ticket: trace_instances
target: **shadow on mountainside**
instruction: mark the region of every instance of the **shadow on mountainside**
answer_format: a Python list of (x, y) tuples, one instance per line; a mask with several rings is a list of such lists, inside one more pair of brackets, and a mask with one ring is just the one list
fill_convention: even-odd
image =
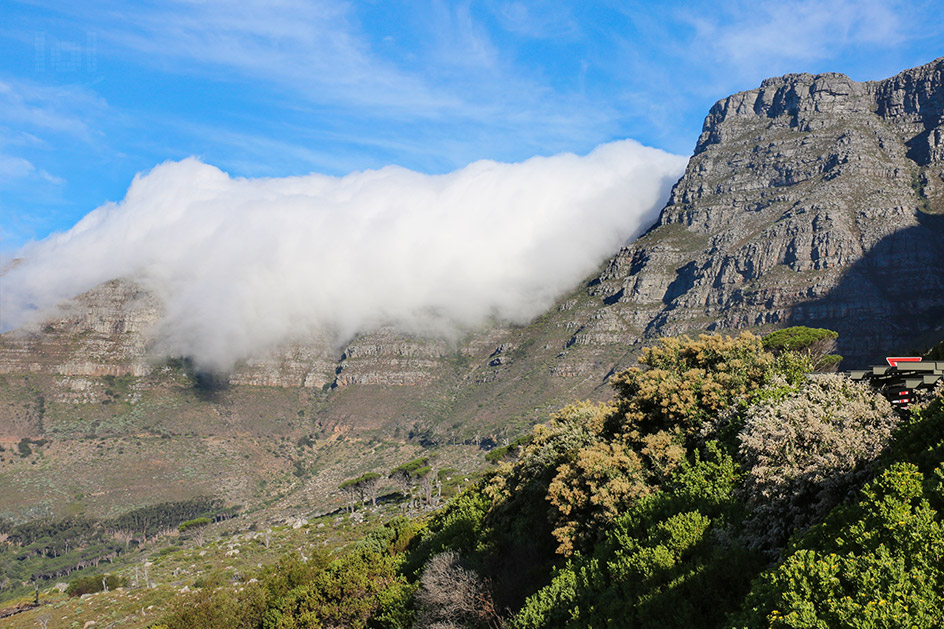
[(839, 332), (838, 351), (844, 357), (842, 368), (853, 368), (861, 365), (884, 362), (885, 356), (922, 351), (944, 336), (944, 215), (918, 213), (919, 225), (895, 232), (882, 239), (845, 273), (836, 287), (826, 297), (794, 306), (789, 316), (789, 324), (828, 328)]
[(167, 365), (185, 375), (194, 394), (203, 401), (212, 402), (218, 402), (222, 393), (230, 388), (228, 375), (199, 369), (189, 357), (178, 357), (167, 361)]

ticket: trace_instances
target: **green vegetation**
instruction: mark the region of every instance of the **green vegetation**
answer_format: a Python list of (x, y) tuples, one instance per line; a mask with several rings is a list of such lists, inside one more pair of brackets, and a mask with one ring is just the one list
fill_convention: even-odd
[(178, 532), (184, 532), (190, 529), (202, 527), (207, 525), (211, 523), (210, 519), (206, 517), (201, 517), (193, 519), (181, 523), (178, 527)]
[(243, 628), (284, 629), (327, 626), (363, 627), (407, 627), (411, 618), (410, 604), (415, 588), (398, 570), (402, 560), (402, 553), (415, 531), (414, 525), (401, 517), (354, 545), (344, 555), (332, 560), (320, 552), (304, 561), (295, 555), (284, 556), (276, 565), (264, 569), (235, 589), (204, 587), (193, 593), (175, 600), (173, 608), (158, 626), (170, 629), (217, 629)]
[(20, 457), (27, 458), (33, 454), (34, 452), (31, 446), (41, 447), (48, 442), (44, 439), (34, 440), (24, 436), (17, 444), (17, 450)]
[(517, 455), (521, 447), (527, 445), (532, 439), (532, 434), (527, 434), (519, 437), (507, 445), (495, 448), (487, 453), (485, 457), (486, 461), (493, 463), (497, 463), (506, 458)]
[(104, 575), (91, 575), (79, 578), (71, 582), (65, 590), (65, 594), (72, 597), (77, 597), (86, 594), (94, 593), (127, 585), (127, 581), (119, 576), (110, 574)]
[[(880, 395), (837, 374), (812, 374), (819, 356), (797, 337), (834, 340), (828, 333), (792, 333), (769, 342), (752, 335), (666, 339), (641, 354), (640, 366), (612, 377), (616, 397), (609, 403), (578, 402), (565, 407), (493, 457), (487, 473), (439, 509), (411, 519), (398, 517), (335, 553), (306, 543), (273, 565), (236, 574), (207, 563), (192, 592), (177, 595), (163, 609), (162, 627), (289, 629), (300, 627), (607, 627), (939, 627), (944, 618), (944, 401), (936, 399), (901, 418)], [(403, 485), (402, 498), (412, 506), (433, 504), (431, 489), (453, 477), (455, 470), (436, 470), (427, 456), (394, 467), (389, 476)], [(341, 482), (361, 506), (369, 498), (355, 489), (380, 479), (375, 472)], [(348, 516), (331, 516), (352, 522), (373, 511), (367, 508)], [(17, 528), (0, 522), (0, 532)]]
[(134, 510), (115, 518), (104, 520), (93, 519), (79, 516), (55, 520), (41, 519), (18, 525), (0, 522), (0, 575), (0, 600), (9, 599), (31, 589), (30, 583), (62, 578), (79, 571), (93, 569), (103, 562), (112, 562), (129, 550), (141, 547), (154, 537), (182, 526), (183, 531), (201, 521), (211, 522), (209, 517), (224, 518), (235, 515), (236, 509), (224, 509), (220, 500), (206, 497), (186, 501), (160, 504)]
[(787, 351), (807, 354), (813, 360), (813, 368), (818, 371), (825, 371), (834, 370), (843, 358), (839, 355), (830, 353), (835, 347), (835, 339), (839, 336), (835, 331), (819, 328), (811, 328), (803, 326), (796, 326), (773, 332), (762, 337), (763, 346), (767, 350), (777, 354)]

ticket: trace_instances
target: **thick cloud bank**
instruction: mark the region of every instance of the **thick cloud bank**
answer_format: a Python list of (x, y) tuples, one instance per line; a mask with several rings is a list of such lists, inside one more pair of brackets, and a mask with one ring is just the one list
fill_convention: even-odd
[(480, 161), (446, 175), (424, 175), (395, 166), (338, 177), (318, 175), (272, 179), (237, 179), (194, 158), (165, 163), (135, 178), (123, 200), (96, 208), (69, 231), (27, 246), (18, 255), (23, 261), (4, 275), (0, 301), (4, 329), (16, 328), (43, 311), (102, 282), (119, 277), (135, 279), (158, 294), (167, 306), (156, 343), (161, 353), (190, 356), (205, 368), (227, 369), (242, 358), (259, 354), (279, 343), (320, 331), (339, 342), (377, 325), (392, 324), (412, 333), (451, 334), (494, 318), (525, 323), (574, 286), (620, 246), (652, 223), (669, 189), (685, 168), (685, 159), (628, 140), (602, 145), (585, 157), (565, 154), (513, 164)]

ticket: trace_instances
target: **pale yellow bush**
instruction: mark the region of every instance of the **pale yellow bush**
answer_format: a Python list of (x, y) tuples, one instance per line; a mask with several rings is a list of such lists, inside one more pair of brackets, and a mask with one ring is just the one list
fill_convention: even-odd
[(603, 532), (621, 511), (630, 505), (632, 501), (650, 490), (646, 482), (647, 475), (639, 455), (620, 444), (599, 442), (579, 451), (573, 461), (560, 466), (548, 489), (548, 498), (554, 508), (552, 518), (556, 526), (553, 533), (559, 544), (558, 553), (570, 555), (576, 547), (582, 547), (597, 539), (586, 539), (588, 531)]
[(771, 547), (783, 543), (793, 529), (806, 527), (822, 517), (868, 477), (870, 464), (887, 444), (898, 418), (888, 401), (870, 388), (837, 374), (825, 374), (812, 377), (795, 393), (762, 401), (749, 408), (739, 437), (741, 462), (748, 473), (743, 493), (756, 516), (750, 524), (751, 541), (754, 545)]

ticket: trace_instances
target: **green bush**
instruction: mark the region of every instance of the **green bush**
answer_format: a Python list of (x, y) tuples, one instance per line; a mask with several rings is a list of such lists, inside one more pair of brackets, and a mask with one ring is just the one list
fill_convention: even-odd
[(728, 612), (736, 608), (764, 563), (762, 555), (740, 546), (730, 531), (744, 517), (744, 509), (733, 493), (739, 478), (737, 463), (715, 443), (709, 443), (702, 452), (680, 464), (665, 487), (640, 499), (613, 523), (606, 537), (589, 556), (576, 555), (557, 571), (551, 583), (528, 598), (513, 620), (512, 626), (534, 628), (627, 626), (649, 628), (718, 626)]
[(261, 625), (268, 599), (267, 592), (260, 582), (243, 584), (238, 588), (203, 588), (174, 599), (170, 611), (162, 620), (162, 624), (170, 629), (256, 629)]
[(485, 455), (485, 461), (492, 463), (498, 463), (506, 458), (510, 458), (517, 456), (522, 446), (527, 445), (533, 437), (531, 432), (516, 439), (507, 445), (495, 448)]
[(801, 540), (781, 564), (760, 577), (746, 601), (743, 610), (731, 619), (731, 627), (910, 627), (925, 628), (940, 627), (944, 621), (944, 567), (940, 560), (944, 550), (944, 513), (930, 503), (942, 504), (944, 465), (929, 483), (913, 464), (895, 463), (861, 491), (861, 499), (855, 506), (838, 510)]
[(311, 581), (291, 590), (266, 610), (262, 625), (264, 629), (293, 629), (306, 627), (337, 626), (360, 628), (369, 626), (390, 627), (407, 626), (411, 617), (410, 604), (415, 587), (409, 584), (405, 578), (397, 573), (399, 559), (388, 554), (380, 554), (362, 547), (317, 573)]
[(803, 353), (811, 358), (814, 368), (819, 371), (828, 371), (834, 369), (843, 358), (838, 355), (829, 353), (835, 349), (835, 341), (838, 335), (835, 331), (819, 328), (811, 328), (803, 326), (796, 326), (772, 332), (761, 338), (765, 349), (778, 355), (786, 352)]
[(197, 528), (205, 526), (212, 522), (209, 518), (205, 517), (200, 517), (198, 518), (192, 519), (181, 523), (178, 527), (178, 532), (184, 532), (188, 530), (193, 528)]
[(809, 350), (818, 344), (834, 340), (839, 336), (836, 332), (831, 330), (818, 328), (811, 328), (803, 326), (795, 326), (769, 333), (761, 338), (765, 349), (779, 352), (786, 351), (800, 351)]
[(95, 593), (103, 591), (106, 585), (110, 589), (127, 586), (127, 582), (124, 578), (111, 574), (104, 575), (92, 575), (78, 578), (72, 581), (65, 590), (66, 594), (71, 597), (77, 597), (86, 594)]
[(770, 381), (774, 374), (775, 360), (773, 355), (765, 351), (760, 338), (744, 332), (738, 337), (700, 335), (698, 339), (683, 337), (661, 339), (656, 347), (645, 349), (638, 361), (648, 369), (632, 368), (614, 376), (611, 381), (620, 399), (620, 412), (615, 429), (631, 437), (634, 432), (653, 433), (660, 431), (676, 431), (687, 439), (695, 436), (703, 423), (738, 400), (748, 397)]
[(18, 442), (17, 447), (20, 457), (25, 458), (29, 457), (33, 452), (31, 446), (31, 440), (25, 437)]
[(402, 552), (414, 535), (417, 525), (403, 518), (397, 518), (353, 546), (346, 554), (332, 561), (325, 552), (316, 550), (310, 559), (305, 560), (294, 554), (283, 556), (274, 565), (261, 569), (253, 579), (233, 585), (224, 570), (215, 570), (199, 580), (200, 589), (176, 598), (169, 612), (161, 621), (169, 629), (180, 629), (198, 627), (211, 629), (276, 627), (281, 628), (335, 626), (360, 627), (404, 627), (410, 625), (412, 617), (410, 602), (415, 589), (398, 571), (402, 558)]

